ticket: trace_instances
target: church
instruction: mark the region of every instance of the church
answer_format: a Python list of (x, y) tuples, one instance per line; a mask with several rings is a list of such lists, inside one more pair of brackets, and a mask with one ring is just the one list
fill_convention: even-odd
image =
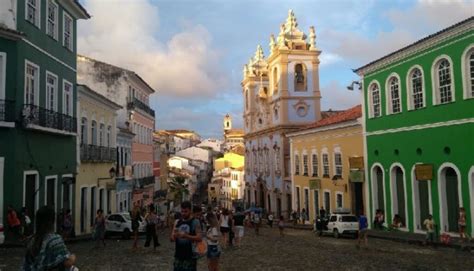
[(232, 123), (232, 117), (228, 114), (227, 113), (223, 120), (224, 144), (224, 152), (232, 152), (237, 153), (243, 155), (244, 137), (244, 131), (243, 129), (239, 129), (233, 128)]
[(299, 29), (297, 19), (291, 9), (285, 23), (281, 24), (278, 36), (270, 35), (269, 55), (265, 58), (262, 46), (258, 46), (255, 54), (244, 67), (243, 74), (243, 79), (241, 83), (244, 102), (244, 115), (245, 173), (245, 199), (246, 207), (256, 206), (261, 207), (268, 212), (289, 217), (292, 209), (291, 204), (291, 183), (290, 148), (289, 139), (284, 135), (302, 128), (321, 119), (319, 76), (319, 57), (321, 53), (316, 46), (316, 36), (314, 27), (309, 27), (309, 36)]

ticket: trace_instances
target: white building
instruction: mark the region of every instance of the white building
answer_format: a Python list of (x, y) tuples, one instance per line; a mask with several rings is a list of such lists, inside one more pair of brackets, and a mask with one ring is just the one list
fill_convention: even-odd
[(219, 140), (215, 139), (206, 139), (197, 145), (197, 147), (205, 148), (209, 148), (216, 152), (222, 152), (222, 146), (223, 142)]

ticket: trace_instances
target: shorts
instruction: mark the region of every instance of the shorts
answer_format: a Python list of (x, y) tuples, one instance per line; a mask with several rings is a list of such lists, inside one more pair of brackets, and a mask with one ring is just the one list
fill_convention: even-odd
[(427, 232), (426, 235), (425, 240), (428, 241), (434, 242), (434, 232)]
[(230, 232), (230, 228), (226, 227), (220, 227), (221, 234), (222, 233), (229, 233)]
[(218, 245), (208, 245), (207, 256), (208, 259), (214, 259), (219, 258), (221, 253), (219, 248)]
[(235, 226), (234, 228), (236, 238), (237, 237), (242, 238), (244, 235), (244, 226)]
[(358, 235), (359, 233), (359, 238), (366, 238), (368, 233), (368, 230), (366, 229), (360, 229)]

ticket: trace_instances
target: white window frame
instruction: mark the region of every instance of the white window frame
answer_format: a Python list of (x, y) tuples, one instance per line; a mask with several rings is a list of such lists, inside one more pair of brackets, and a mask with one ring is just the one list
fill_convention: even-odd
[(300, 175), (301, 171), (300, 173), (300, 163), (301, 163), (299, 158), (299, 154), (298, 153), (294, 153), (293, 158), (294, 156), (294, 175)]
[[(322, 204), (324, 207), (325, 212), (326, 210), (326, 215), (329, 215), (331, 210), (329, 209), (332, 209), (327, 207), (331, 207), (332, 203), (331, 202), (331, 190), (327, 189), (324, 189), (323, 191), (322, 200)], [(326, 202), (325, 198), (326, 192), (328, 196), (329, 194), (329, 205), (331, 206), (326, 206)], [(334, 209), (334, 206), (333, 207)]]
[[(323, 150), (321, 154), (322, 168), (322, 176), (326, 176), (330, 177), (330, 164), (329, 159), (330, 161), (329, 154), (327, 151), (328, 150)], [(327, 156), (327, 160), (326, 158), (327, 164), (325, 161), (324, 156)], [(327, 175), (326, 172), (325, 167), (327, 167)]]
[(48, 186), (48, 182), (46, 182), (50, 179), (54, 179), (54, 183), (55, 203), (53, 207), (56, 213), (57, 209), (58, 202), (57, 201), (58, 195), (57, 191), (58, 179), (58, 175), (48, 175), (50, 176), (45, 176), (44, 183), (44, 188), (45, 186), (44, 193), (44, 204), (47, 205), (47, 198)]
[(0, 99), (4, 100), (6, 96), (5, 87), (6, 89), (6, 70), (7, 54), (4, 52), (0, 52)]
[[(433, 98), (433, 105), (437, 105), (448, 104), (455, 102), (455, 79), (453, 69), (453, 62), (451, 58), (447, 55), (444, 54), (439, 56), (433, 61), (431, 69)], [(445, 59), (449, 62), (450, 67), (449, 72), (451, 84), (450, 83), (451, 101), (441, 103), (441, 96), (439, 87), (440, 81), (439, 83), (438, 67), (440, 63), (440, 62)]]
[[(340, 150), (340, 148), (335, 148), (333, 155), (333, 161), (334, 171), (334, 175), (338, 175), (338, 176), (342, 177), (343, 173), (343, 168), (344, 170), (343, 163), (343, 158), (342, 153)], [(340, 155), (340, 162), (342, 163), (338, 164), (336, 162), (336, 155)], [(338, 174), (338, 168), (340, 168), (340, 174)]]
[[(23, 189), (22, 193), (23, 195), (22, 204), (23, 202), (22, 206), (25, 206), (26, 204), (26, 176), (29, 175), (35, 175), (35, 188), (38, 189), (39, 187), (39, 172), (35, 170), (29, 170), (23, 172)], [(33, 211), (35, 214), (36, 212), (39, 208), (39, 193), (36, 193), (35, 196), (35, 210), (28, 210), (31, 212)]]
[[(367, 92), (369, 104), (369, 118), (374, 118), (381, 117), (382, 115), (382, 103), (381, 96), (382, 98), (381, 92), (381, 88), (379, 82), (376, 80), (374, 80), (369, 83)], [(372, 89), (374, 85), (376, 85), (378, 89), (379, 103), (379, 107), (380, 107), (378, 116), (375, 116), (374, 107), (373, 96)]]
[[(313, 151), (311, 155), (311, 172), (313, 177), (319, 177), (320, 173), (319, 168), (319, 159), (317, 151)], [(314, 162), (314, 157), (316, 157), (316, 165)], [(315, 171), (316, 168), (316, 173)]]
[(107, 147), (112, 147), (113, 143), (112, 145), (112, 127), (113, 126), (109, 125), (107, 127), (106, 135), (106, 139)]
[[(91, 122), (90, 131), (91, 129), (91, 138), (90, 145), (96, 145), (97, 147), (98, 141), (97, 143), (98, 138), (97, 131), (98, 133), (97, 121), (94, 119), (92, 119)], [(94, 141), (95, 138), (95, 143)], [(95, 123), (95, 127), (94, 125)]]
[[(63, 11), (63, 20), (62, 27), (63, 25), (62, 38), (62, 42), (63, 46), (72, 52), (74, 51), (74, 21), (70, 15), (67, 12)], [(65, 40), (66, 28), (66, 17), (71, 20), (71, 27), (69, 36), (70, 40), (70, 44), (66, 44)]]
[[(344, 193), (339, 191), (336, 191), (335, 194), (335, 206), (336, 204), (335, 208), (337, 209), (338, 208), (344, 208)], [(341, 206), (338, 206), (338, 202), (337, 199), (340, 194), (341, 198)]]
[(25, 0), (25, 20), (34, 25), (38, 28), (41, 29), (41, 4), (42, 0), (36, 0), (37, 7), (36, 5), (35, 9), (35, 21), (33, 22), (30, 21), (28, 17), (28, 7), (29, 5), (28, 0)]
[(470, 55), (474, 55), (474, 44), (471, 44), (464, 50), (461, 61), (461, 66), (463, 82), (463, 87), (464, 91), (463, 95), (464, 99), (470, 99), (474, 98), (474, 92), (473, 94), (472, 89), (474, 86), (474, 82), (471, 80), (474, 80), (474, 77), (471, 78), (470, 65), (470, 61), (469, 57)]
[[(403, 193), (405, 201), (405, 217), (403, 218), (405, 223), (404, 227), (402, 227), (398, 230), (409, 231), (410, 216), (408, 212), (408, 206), (409, 202), (407, 196), (407, 180), (406, 171), (402, 164), (398, 162), (391, 164), (389, 172), (390, 188), (391, 211), (392, 217), (396, 214), (400, 212), (400, 208), (397, 201), (396, 196), (398, 197), (398, 193)], [(399, 167), (403, 174), (403, 179), (404, 191), (397, 191), (396, 177), (394, 171), (395, 167)]]
[[(386, 114), (388, 115), (393, 114), (397, 114), (402, 113), (402, 95), (401, 97), (402, 90), (401, 86), (402, 86), (400, 78), (398, 74), (397, 73), (393, 73), (388, 76), (388, 77), (386, 81), (386, 86), (385, 90), (386, 98)], [(393, 107), (393, 99), (394, 99), (392, 94), (391, 83), (394, 78), (398, 81), (398, 90), (399, 108), (399, 112), (394, 112)]]
[[(46, 71), (45, 82), (46, 80), (46, 104), (45, 108), (49, 110), (57, 112), (58, 110), (58, 76), (52, 72)], [(55, 79), (55, 83), (53, 87), (53, 91), (54, 91), (53, 95), (54, 97), (54, 101), (53, 108), (50, 108), (50, 102), (51, 104), (50, 97), (51, 97), (50, 92), (50, 86), (48, 82), (48, 76), (50, 76), (54, 78)]]
[(104, 146), (105, 140), (104, 141), (105, 137), (105, 124), (102, 122), (99, 123), (98, 136), (98, 146)]
[[(62, 88), (63, 96), (63, 104), (62, 113), (65, 115), (73, 116), (73, 111), (74, 113), (73, 106), (73, 84), (68, 81), (64, 79), (63, 80)], [(66, 90), (65, 86), (68, 85), (70, 86), (70, 96), (69, 103), (70, 113), (66, 112)]]
[[(27, 60), (25, 60), (24, 79), (24, 103), (27, 104), (39, 105), (39, 98), (40, 90), (39, 92), (40, 84), (40, 67), (34, 63)], [(28, 65), (29, 65), (35, 68), (37, 73), (35, 74), (34, 83), (34, 99), (33, 103), (28, 103), (26, 88), (28, 78), (26, 77), (28, 76), (27, 71)]]
[[(426, 90), (425, 77), (423, 68), (419, 65), (414, 65), (408, 70), (406, 78), (406, 82), (407, 102), (407, 107), (409, 111), (413, 110), (417, 110), (425, 108), (427, 106), (426, 99)], [(415, 109), (414, 99), (413, 96), (413, 92), (412, 75), (415, 70), (416, 69), (420, 70), (421, 76), (422, 91), (423, 105), (422, 107)]]
[[(88, 145), (89, 139), (88, 141), (88, 137), (89, 131), (88, 132), (89, 127), (88, 120), (86, 116), (82, 116), (81, 119), (80, 131), (79, 132), (80, 137), (79, 139), (81, 144)], [(85, 120), (84, 126), (83, 124), (83, 120)], [(84, 133), (83, 135), (83, 131), (85, 131)], [(85, 139), (84, 137), (85, 135)]]
[[(58, 40), (58, 25), (59, 19), (58, 21), (59, 15), (58, 17), (59, 11), (59, 7), (55, 1), (53, 0), (47, 0), (46, 3), (47, 3), (46, 10), (46, 27), (45, 25), (46, 30), (46, 34), (56, 40)], [(49, 15), (49, 9), (50, 5), (53, 6), (55, 6), (56, 10), (55, 17), (53, 23), (54, 23), (54, 27), (52, 35), (49, 32), (49, 24), (50, 20)]]
[(303, 157), (302, 161), (303, 165), (303, 176), (309, 176), (309, 161), (308, 154), (305, 152), (304, 151), (302, 155)]

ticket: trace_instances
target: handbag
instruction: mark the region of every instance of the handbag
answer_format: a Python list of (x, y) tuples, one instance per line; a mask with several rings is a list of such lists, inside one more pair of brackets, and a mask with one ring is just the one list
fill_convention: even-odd
[(203, 257), (207, 255), (208, 247), (207, 243), (203, 238), (203, 240), (196, 242), (193, 245), (193, 253), (195, 258), (199, 258)]

